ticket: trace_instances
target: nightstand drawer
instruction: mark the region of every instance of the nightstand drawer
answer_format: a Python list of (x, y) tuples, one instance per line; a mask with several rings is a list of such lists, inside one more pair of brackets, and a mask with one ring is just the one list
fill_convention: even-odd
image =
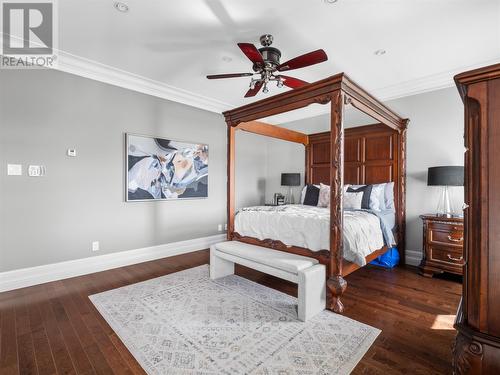
[(446, 218), (433, 215), (421, 215), (424, 224), (423, 233), (423, 248), (424, 252), (422, 261), (420, 267), (422, 275), (430, 277), (439, 272), (449, 272), (462, 275), (464, 266), (463, 252), (464, 238), (464, 227), (462, 218)]
[(428, 234), (428, 238), (429, 242), (436, 243), (442, 243), (452, 245), (462, 246), (463, 244), (464, 234), (463, 229), (457, 226), (449, 226), (445, 228), (437, 228), (434, 226), (430, 226)]
[(431, 229), (445, 231), (463, 231), (463, 225), (460, 225), (456, 223), (448, 222), (429, 222), (427, 226)]
[(459, 265), (463, 265), (464, 262), (462, 249), (458, 249), (451, 247), (443, 247), (429, 246), (430, 260), (433, 261), (443, 262), (451, 264)]

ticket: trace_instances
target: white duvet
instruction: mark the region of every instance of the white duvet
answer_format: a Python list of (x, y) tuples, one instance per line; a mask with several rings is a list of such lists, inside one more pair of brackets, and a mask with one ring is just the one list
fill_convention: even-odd
[[(235, 231), (241, 235), (256, 238), (260, 240), (269, 239), (278, 240), (289, 246), (296, 246), (306, 248), (314, 251), (329, 250), (330, 228), (330, 209), (304, 205), (287, 205), (285, 206), (262, 206), (250, 207), (239, 210), (235, 218)], [(361, 211), (344, 211), (344, 258), (361, 266), (366, 264), (365, 257), (374, 251), (384, 247), (384, 242), (380, 221), (377, 216), (369, 212)]]

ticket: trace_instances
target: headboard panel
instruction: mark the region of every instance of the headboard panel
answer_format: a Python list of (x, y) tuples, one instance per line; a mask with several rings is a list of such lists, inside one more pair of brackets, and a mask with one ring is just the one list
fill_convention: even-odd
[[(382, 124), (364, 126), (345, 129), (344, 138), (344, 184), (369, 184), (398, 181), (399, 173), (398, 163), (399, 159), (398, 146), (398, 132)], [(320, 184), (319, 183), (329, 184), (330, 161), (330, 131), (309, 135), (309, 144), (306, 154), (306, 183)]]

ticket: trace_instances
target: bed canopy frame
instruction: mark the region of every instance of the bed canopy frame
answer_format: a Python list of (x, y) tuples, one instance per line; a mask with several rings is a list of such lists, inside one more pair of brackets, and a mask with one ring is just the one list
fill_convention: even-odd
[[(360, 267), (343, 259), (343, 208), (342, 197), (344, 181), (344, 109), (348, 106), (352, 106), (379, 121), (379, 125), (361, 127), (359, 131), (370, 132), (390, 131), (394, 134), (393, 141), (389, 146), (391, 155), (395, 155), (392, 166), (392, 179), (395, 183), (396, 234), (401, 261), (404, 262), (405, 234), (406, 158), (406, 132), (408, 120), (400, 117), (386, 106), (378, 101), (350, 79), (343, 72), (325, 79), (223, 113), (227, 126), (228, 153), (227, 168), (227, 206), (228, 240), (235, 240), (284, 251), (316, 258), (327, 267), (327, 287), (330, 292), (328, 304), (329, 309), (341, 313), (345, 309), (340, 299), (348, 284), (343, 277)], [(243, 237), (234, 231), (235, 205), (235, 133), (239, 130), (302, 144), (306, 147), (306, 183), (318, 183), (318, 178), (314, 178), (310, 162), (311, 141), (326, 137), (329, 159), (329, 175), (324, 182), (331, 186), (330, 223), (330, 251), (324, 250), (313, 252), (308, 249), (286, 245), (279, 241), (272, 239), (260, 240), (248, 237)], [(330, 106), (330, 132), (310, 135), (258, 121), (260, 119), (309, 106), (315, 103)], [(367, 256), (367, 263), (386, 251), (385, 247)], [(348, 182), (353, 184), (361, 182), (357, 180)], [(388, 181), (370, 181), (369, 183), (384, 182)], [(362, 183), (367, 183), (363, 178)]]

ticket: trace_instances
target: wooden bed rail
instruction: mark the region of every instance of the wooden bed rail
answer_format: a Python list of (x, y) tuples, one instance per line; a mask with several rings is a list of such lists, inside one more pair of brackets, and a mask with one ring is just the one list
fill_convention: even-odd
[[(406, 179), (406, 131), (408, 120), (402, 118), (382, 103), (378, 101), (350, 79), (343, 72), (322, 80), (223, 113), (228, 127), (228, 168), (227, 191), (228, 229), (227, 238), (230, 240), (251, 241), (247, 238), (243, 238), (234, 232), (235, 200), (235, 133), (238, 129), (275, 138), (303, 144), (309, 148), (309, 137), (305, 134), (257, 121), (264, 118), (304, 107), (314, 103), (330, 106), (331, 112), (329, 178), (331, 195), (330, 214), (330, 250), (328, 260), (328, 276), (327, 285), (330, 291), (329, 308), (340, 314), (344, 309), (341, 299), (347, 285), (343, 277), (343, 205), (342, 201), (344, 178), (344, 122), (343, 114), (346, 106), (351, 105), (398, 132), (398, 179), (394, 182), (397, 187), (396, 216), (398, 231), (398, 245), (404, 247), (405, 213)], [(253, 242), (257, 241), (260, 246), (274, 248), (279, 241), (269, 240), (259, 241), (252, 238)], [(293, 251), (308, 252), (308, 250), (284, 246), (283, 251)], [(317, 257), (325, 261), (324, 253)], [(349, 273), (357, 267), (349, 266)]]
[(300, 132), (277, 126), (258, 121), (251, 121), (249, 122), (242, 122), (235, 126), (236, 129), (256, 134), (296, 143), (300, 143), (307, 147), (308, 141), (308, 135)]

